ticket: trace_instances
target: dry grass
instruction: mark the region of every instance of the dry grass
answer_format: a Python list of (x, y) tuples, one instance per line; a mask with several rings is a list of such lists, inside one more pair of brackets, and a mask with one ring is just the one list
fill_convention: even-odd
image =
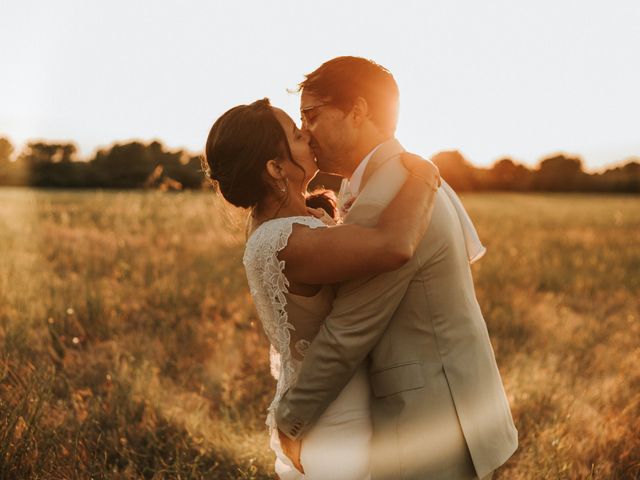
[[(252, 307), (241, 263), (243, 232), (241, 215), (222, 206), (213, 195), (200, 193), (74, 192), (1, 189), (0, 200), (0, 478), (184, 478), (272, 478), (272, 460), (263, 419), (274, 388), (267, 365), (268, 346)], [(478, 297), (485, 314), (520, 435), (520, 450), (496, 476), (501, 479), (640, 478), (640, 197), (481, 194), (463, 198), (490, 252), (474, 269)]]

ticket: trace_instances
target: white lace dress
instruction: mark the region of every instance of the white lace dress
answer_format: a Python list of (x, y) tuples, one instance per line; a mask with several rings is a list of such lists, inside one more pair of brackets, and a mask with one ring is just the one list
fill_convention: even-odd
[(286, 246), (294, 224), (300, 224), (310, 228), (321, 228), (326, 226), (318, 218), (298, 216), (275, 219), (264, 223), (257, 228), (247, 241), (243, 260), (251, 293), (259, 316), (271, 345), (271, 372), (277, 380), (276, 394), (268, 410), (267, 418), (270, 434), (270, 444), (276, 455), (275, 470), (281, 480), (309, 479), (314, 480), (364, 480), (369, 478), (369, 463), (370, 441), (372, 433), (370, 415), (370, 389), (365, 366), (360, 367), (336, 399), (329, 406), (313, 427), (303, 437), (301, 455), (301, 461), (306, 475), (299, 473), (282, 451), (276, 429), (274, 413), (284, 392), (295, 382), (304, 354), (331, 308), (333, 293), (331, 287), (325, 286), (311, 298), (288, 292), (289, 283), (284, 274), (284, 261), (278, 260), (277, 253)]

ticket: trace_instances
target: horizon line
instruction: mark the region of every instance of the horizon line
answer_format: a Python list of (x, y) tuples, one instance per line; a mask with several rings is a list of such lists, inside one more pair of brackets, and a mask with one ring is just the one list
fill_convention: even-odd
[[(533, 163), (519, 160), (515, 156), (507, 155), (499, 155), (486, 165), (479, 165), (471, 160), (469, 156), (464, 154), (463, 149), (445, 148), (434, 153), (430, 156), (446, 152), (457, 152), (472, 166), (477, 169), (492, 169), (498, 161), (507, 159), (516, 164), (531, 168), (537, 168), (542, 161), (557, 156), (564, 156), (568, 158), (579, 158), (584, 172), (595, 174), (620, 167), (633, 162), (640, 163), (640, 153), (631, 155), (594, 168), (589, 167), (584, 161), (583, 154), (559, 148), (542, 155)], [(138, 137), (129, 137), (125, 139), (114, 140), (105, 145), (97, 145), (93, 147), (89, 155), (83, 155), (74, 160), (80, 162), (89, 162), (99, 151), (111, 148), (117, 145), (137, 142), (146, 145), (156, 142), (160, 143), (166, 151), (171, 152), (181, 151), (191, 156), (203, 155), (203, 150), (193, 150), (185, 146), (172, 147), (159, 137), (153, 137), (145, 139)], [(47, 143), (62, 143), (73, 144), (78, 151), (81, 147), (76, 140), (60, 138), (54, 139), (42, 137), (30, 137), (21, 142), (21, 147), (17, 148), (18, 146), (8, 134), (0, 133), (0, 137), (8, 140), (15, 149), (9, 161), (16, 161), (18, 152), (30, 143), (38, 142)]]

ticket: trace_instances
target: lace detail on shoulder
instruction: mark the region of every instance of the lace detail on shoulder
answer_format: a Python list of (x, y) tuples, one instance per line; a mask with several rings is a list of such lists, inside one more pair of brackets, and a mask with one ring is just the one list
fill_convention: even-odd
[[(314, 217), (297, 216), (275, 219), (264, 223), (258, 227), (247, 241), (243, 259), (250, 291), (265, 332), (271, 344), (270, 355), (271, 373), (277, 380), (276, 395), (268, 409), (267, 424), (271, 430), (275, 427), (275, 411), (282, 396), (295, 380), (299, 363), (292, 357), (290, 349), (291, 333), (295, 328), (288, 320), (286, 309), (289, 282), (284, 273), (285, 261), (278, 259), (277, 254), (286, 247), (294, 224), (305, 225), (310, 228), (326, 227), (322, 221)], [(300, 353), (300, 347), (305, 351), (305, 346), (296, 344), (295, 348)]]

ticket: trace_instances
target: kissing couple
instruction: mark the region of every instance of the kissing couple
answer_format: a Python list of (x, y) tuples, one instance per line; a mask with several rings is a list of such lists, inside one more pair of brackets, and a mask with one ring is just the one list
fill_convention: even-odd
[[(485, 323), (475, 294), (470, 265), (486, 252), (459, 198), (442, 178), (433, 162), (407, 152), (395, 137), (399, 103), (399, 89), (390, 71), (369, 59), (346, 56), (328, 60), (299, 83), (301, 126), (265, 99), (232, 108), (215, 121), (207, 139), (203, 168), (225, 199), (233, 205), (250, 209), (246, 246), (243, 259), (251, 295), (271, 347), (271, 371), (277, 379), (276, 393), (267, 415), (276, 473), (280, 480), (486, 479), (516, 451), (517, 435)], [(319, 170), (345, 177), (337, 201), (331, 191), (309, 194), (306, 187)]]

